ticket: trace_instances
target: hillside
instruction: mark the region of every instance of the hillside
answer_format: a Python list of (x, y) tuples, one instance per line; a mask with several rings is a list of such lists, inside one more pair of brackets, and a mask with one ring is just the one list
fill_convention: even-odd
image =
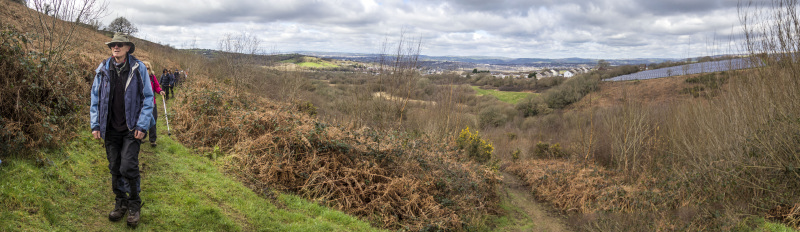
[[(501, 153), (518, 154), (506, 166), (505, 170), (521, 177), (539, 199), (552, 203), (572, 217), (573, 227), (585, 231), (608, 230), (614, 231), (681, 230), (717, 231), (744, 230), (795, 231), (769, 223), (778, 222), (797, 228), (796, 214), (800, 212), (797, 190), (796, 150), (798, 127), (796, 102), (793, 97), (796, 93), (796, 76), (780, 67), (766, 68), (671, 77), (637, 81), (599, 82), (596, 89), (578, 101), (554, 113), (527, 118), (520, 124), (523, 129), (509, 128), (490, 132), (495, 143), (510, 146)], [(525, 138), (507, 139), (508, 134), (532, 137), (534, 142), (525, 142)]]
[[(473, 162), (449, 141), (435, 141), (420, 135), (334, 125), (316, 119), (314, 105), (266, 98), (272, 93), (290, 93), (295, 87), (285, 84), (297, 80), (295, 72), (265, 69), (247, 62), (235, 62), (242, 57), (224, 56), (212, 59), (135, 38), (137, 58), (152, 62), (155, 70), (179, 68), (190, 72), (189, 80), (176, 90), (177, 98), (168, 103), (172, 134), (179, 144), (167, 139), (156, 149), (143, 148), (142, 162), (145, 203), (142, 220), (145, 230), (209, 229), (214, 230), (370, 230), (360, 219), (380, 228), (418, 230), (426, 229), (461, 230), (469, 228), (490, 229), (499, 204), (497, 173), (482, 164)], [(107, 171), (103, 165), (102, 148), (87, 139), (88, 90), (97, 63), (108, 56), (104, 42), (110, 40), (109, 33), (95, 31), (83, 25), (65, 22), (41, 15), (14, 3), (0, 12), (3, 23), (3, 48), (3, 70), (8, 70), (2, 98), (19, 100), (4, 102), (3, 108), (16, 110), (3, 112), (0, 126), (8, 129), (0, 137), (5, 141), (0, 170), (4, 177), (1, 204), (12, 210), (2, 212), (1, 218), (20, 222), (6, 225), (13, 230), (94, 230), (98, 228), (119, 228), (103, 219), (110, 201), (101, 197), (110, 194), (108, 182), (99, 182)], [(17, 177), (35, 181), (36, 186), (19, 186)], [(50, 34), (42, 27), (65, 32)], [(321, 205), (311, 206), (298, 196)], [(64, 186), (49, 191), (43, 186)], [(351, 214), (328, 211), (327, 207)], [(40, 180), (35, 173), (46, 173)], [(16, 173), (34, 173), (30, 177)], [(76, 201), (75, 196), (87, 196)], [(21, 104), (35, 106), (20, 108)]]
[[(181, 231), (204, 230), (227, 231), (334, 231), (373, 230), (369, 224), (341, 212), (328, 209), (295, 196), (277, 192), (256, 193), (231, 176), (223, 173), (220, 168), (226, 159), (210, 159), (201, 153), (175, 142), (167, 135), (163, 117), (159, 121), (161, 127), (158, 147), (142, 146), (141, 159), (144, 204), (142, 221), (137, 229), (144, 231)], [(88, 116), (87, 88), (63, 88), (55, 94), (79, 101), (74, 114), (81, 115), (62, 124), (58, 121), (45, 121), (59, 123), (52, 131), (62, 138), (52, 143), (41, 143), (34, 141), (1, 151), (0, 180), (0, 231), (116, 231), (127, 230), (125, 223), (108, 222), (107, 215), (113, 203), (107, 164), (101, 143), (89, 139), (90, 132), (86, 130)], [(83, 27), (74, 27), (75, 35), (64, 55), (68, 58), (65, 66), (53, 67), (65, 70), (60, 78), (72, 78), (71, 73), (89, 76), (75, 80), (83, 86), (89, 85), (93, 71), (99, 61), (109, 56), (104, 42), (110, 40), (108, 36)], [(9, 52), (9, 48), (26, 48), (40, 51), (48, 49), (34, 39), (24, 44), (20, 38), (29, 38), (15, 32), (35, 32), (35, 18), (40, 16), (26, 7), (3, 0), (0, 12), (3, 52)], [(155, 61), (156, 67), (178, 67), (182, 60), (169, 59), (179, 54), (166, 55), (152, 48), (159, 47), (144, 41), (136, 41), (138, 49), (135, 54), (139, 59)], [(21, 122), (2, 121), (5, 133), (31, 128)], [(1, 59), (5, 78), (16, 77), (15, 66), (7, 60)], [(24, 119), (16, 115), (4, 116), (4, 120)], [(43, 132), (26, 132), (28, 138), (33, 138)], [(3, 143), (10, 143), (9, 134), (3, 134)], [(73, 127), (81, 128), (73, 131), (68, 123), (79, 123)], [(26, 94), (17, 103), (29, 101)], [(63, 86), (72, 83), (61, 80)], [(18, 88), (28, 88), (14, 82)], [(19, 73), (25, 77), (29, 74)]]
[(591, 107), (602, 107), (606, 108), (612, 106), (617, 105), (627, 100), (638, 102), (645, 104), (663, 104), (678, 101), (684, 101), (693, 99), (692, 95), (688, 94), (682, 94), (681, 90), (695, 86), (697, 84), (687, 83), (686, 80), (690, 76), (675, 76), (671, 77), (636, 81), (601, 82), (599, 85), (599, 91), (590, 93), (579, 101), (568, 107), (568, 109), (577, 110), (586, 110)]
[(633, 102), (637, 104), (652, 105), (666, 105), (684, 102), (704, 102), (726, 90), (728, 74), (737, 75), (752, 75), (753, 70), (739, 70), (739, 71), (684, 75), (644, 80), (626, 81), (608, 81), (600, 82), (597, 91), (588, 94), (578, 102), (571, 105), (566, 109), (576, 111), (586, 111), (593, 107), (608, 108), (614, 106), (618, 106), (622, 103), (627, 102)]

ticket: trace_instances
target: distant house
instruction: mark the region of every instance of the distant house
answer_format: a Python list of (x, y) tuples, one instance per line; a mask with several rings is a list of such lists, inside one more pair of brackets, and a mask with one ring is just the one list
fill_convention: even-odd
[(559, 75), (560, 74), (556, 71), (551, 69), (549, 70), (545, 70), (541, 72), (539, 76), (537, 76), (538, 79), (550, 77), (555, 77)]
[(563, 75), (566, 78), (570, 78), (574, 76), (575, 76), (575, 72), (574, 74), (573, 71), (565, 71)]

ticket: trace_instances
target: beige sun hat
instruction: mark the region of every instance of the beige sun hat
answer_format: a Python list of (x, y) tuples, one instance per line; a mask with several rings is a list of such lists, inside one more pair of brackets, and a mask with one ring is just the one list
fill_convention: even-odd
[(126, 43), (130, 45), (131, 47), (129, 51), (128, 50), (128, 54), (133, 54), (135, 50), (135, 46), (133, 42), (130, 41), (129, 35), (127, 35), (121, 32), (116, 32), (110, 42), (106, 42), (105, 44), (108, 45), (108, 44), (117, 42)]

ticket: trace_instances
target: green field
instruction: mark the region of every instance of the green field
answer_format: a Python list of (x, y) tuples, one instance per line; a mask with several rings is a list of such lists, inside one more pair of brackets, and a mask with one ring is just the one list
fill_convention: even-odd
[(314, 57), (304, 57), (301, 59), (293, 59), (283, 60), (279, 62), (282, 63), (293, 63), (301, 67), (312, 68), (336, 68), (340, 67), (340, 66), (328, 61), (324, 60)]
[(316, 68), (335, 68), (339, 67), (339, 66), (332, 63), (323, 61), (318, 61), (321, 63), (313, 62), (306, 62), (300, 63), (297, 65), (301, 67)]
[(487, 90), (481, 89), (475, 85), (471, 87), (476, 91), (478, 96), (489, 95), (493, 96), (501, 101), (506, 102), (511, 104), (515, 104), (529, 95), (533, 93), (517, 92), (509, 92), (494, 90)]

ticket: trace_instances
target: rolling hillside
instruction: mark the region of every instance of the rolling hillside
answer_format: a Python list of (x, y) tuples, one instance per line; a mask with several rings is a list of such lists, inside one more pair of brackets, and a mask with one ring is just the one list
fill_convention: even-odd
[[(409, 135), (335, 126), (315, 119), (312, 106), (302, 107), (296, 102), (285, 103), (262, 97), (265, 91), (254, 91), (259, 87), (288, 88), (293, 86), (269, 85), (293, 79), (295, 74), (285, 71), (277, 73), (228, 57), (213, 59), (135, 38), (137, 58), (152, 62), (155, 70), (178, 68), (190, 72), (189, 80), (176, 90), (177, 97), (168, 104), (172, 139), (164, 135), (164, 127), (160, 126), (161, 144), (155, 148), (143, 147), (140, 156), (142, 160), (144, 205), (140, 229), (160, 231), (198, 230), (243, 231), (259, 230), (272, 231), (350, 231), (373, 230), (370, 226), (391, 229), (425, 229), (460, 230), (466, 227), (489, 229), (492, 215), (498, 208), (497, 174), (479, 164), (461, 161), (458, 149), (441, 149), (452, 145)], [(16, 222), (2, 225), (9, 230), (119, 230), (125, 225), (110, 223), (106, 218), (111, 202), (107, 173), (101, 145), (87, 139), (88, 91), (97, 62), (109, 56), (105, 43), (111, 33), (96, 31), (86, 26), (53, 19), (20, 5), (2, 0), (8, 7), (1, 8), (3, 57), (3, 68), (8, 70), (2, 97), (19, 99), (2, 107), (26, 111), (5, 111), (0, 126), (10, 129), (0, 134), (10, 150), (2, 151), (0, 203), (6, 210), (0, 212), (0, 220)], [(39, 36), (46, 33), (36, 28), (60, 29), (66, 32)], [(37, 54), (55, 54), (56, 59), (40, 59)], [(51, 52), (50, 44), (59, 44), (58, 52)], [(19, 92), (40, 94), (32, 96), (15, 94)], [(18, 108), (21, 103), (37, 107)], [(311, 63), (325, 63), (317, 60), (307, 60)]]
[[(143, 180), (143, 199), (142, 220), (137, 230), (146, 231), (190, 231), (195, 230), (230, 231), (334, 231), (375, 230), (367, 223), (338, 211), (323, 207), (295, 196), (277, 192), (256, 193), (218, 167), (227, 163), (226, 159), (212, 159), (203, 152), (185, 147), (168, 136), (163, 116), (159, 121), (161, 127), (158, 147), (152, 148), (143, 144), (140, 155)], [(85, 89), (64, 89), (64, 96), (77, 96), (80, 102), (75, 114), (80, 114), (75, 130), (55, 129), (64, 139), (57, 143), (38, 148), (1, 151), (0, 176), (0, 231), (124, 231), (128, 229), (124, 222), (118, 223), (108, 222), (107, 215), (113, 207), (113, 198), (105, 153), (101, 143), (89, 139), (90, 132), (85, 129), (88, 124), (88, 104)], [(77, 73), (88, 76), (79, 80), (84, 85), (91, 85), (91, 71), (99, 61), (109, 56), (104, 42), (111, 39), (107, 35), (79, 26), (65, 54), (68, 67), (86, 70)], [(25, 44), (18, 38), (29, 38), (15, 32), (33, 32), (38, 14), (19, 4), (3, 0), (0, 15), (3, 48), (27, 48), (35, 50), (46, 49), (34, 39)], [(153, 48), (164, 48), (145, 41), (137, 40), (137, 49), (134, 55), (143, 60), (150, 60), (158, 67), (179, 67), (183, 61), (177, 59), (179, 51), (157, 50)], [(11, 68), (7, 60), (1, 60), (4, 68)], [(7, 120), (0, 125), (10, 128)]]

